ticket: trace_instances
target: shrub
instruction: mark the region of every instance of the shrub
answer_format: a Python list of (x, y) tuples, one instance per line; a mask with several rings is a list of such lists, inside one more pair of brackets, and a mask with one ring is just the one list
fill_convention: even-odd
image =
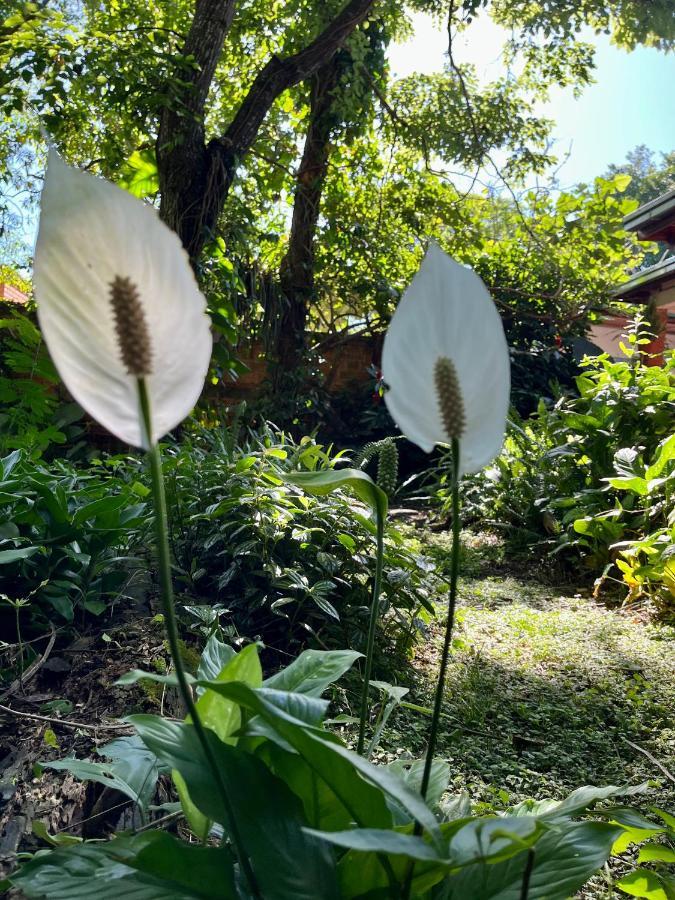
[[(370, 585), (375, 553), (374, 526), (360, 502), (340, 493), (321, 497), (307, 496), (281, 479), (283, 471), (329, 469), (345, 458), (305, 437), (297, 443), (286, 434), (268, 429), (251, 433), (242, 445), (233, 447), (227, 432), (207, 432), (166, 454), (165, 465), (172, 549), (185, 604), (214, 606), (238, 632), (251, 637), (261, 634), (272, 647), (304, 642), (309, 638), (323, 645), (344, 642), (349, 646), (361, 646), (368, 619)], [(434, 563), (407, 550), (399, 533), (390, 525), (387, 531), (384, 583), (382, 599), (391, 636), (405, 645), (421, 620), (432, 611), (432, 599), (447, 587), (434, 573)]]
[(31, 460), (25, 452), (17, 450), (0, 461), (0, 592), (13, 601), (31, 596), (31, 613), (35, 620), (72, 621), (76, 610), (96, 615), (102, 613), (111, 601), (119, 595), (136, 565), (134, 555), (143, 544), (149, 522), (144, 498), (149, 490), (139, 482), (128, 482), (106, 470), (115, 467), (114, 459), (107, 465), (80, 471), (60, 460), (48, 465)]
[[(640, 352), (640, 345), (647, 341), (637, 321), (623, 346), (625, 358), (615, 362), (606, 355), (584, 359), (582, 374), (576, 378), (579, 397), (562, 396), (549, 408), (541, 401), (536, 414), (524, 422), (513, 413), (502, 453), (492, 466), (464, 483), (464, 501), (467, 520), (503, 529), (512, 546), (521, 550), (544, 545), (572, 565), (581, 559), (593, 573), (625, 580), (633, 595), (649, 590), (654, 578), (668, 584), (673, 543), (672, 500), (673, 468), (671, 436), (675, 430), (675, 354), (668, 355), (663, 366), (647, 366)], [(438, 498), (444, 510), (448, 505), (447, 462), (443, 457), (435, 474)]]
[(0, 316), (0, 455), (15, 449), (22, 449), (36, 456), (43, 454), (50, 446), (70, 443), (67, 453), (72, 454), (78, 447), (77, 440), (83, 430), (76, 424), (82, 417), (82, 410), (75, 404), (62, 402), (58, 392), (59, 379), (32, 316), (13, 309), (1, 308)]

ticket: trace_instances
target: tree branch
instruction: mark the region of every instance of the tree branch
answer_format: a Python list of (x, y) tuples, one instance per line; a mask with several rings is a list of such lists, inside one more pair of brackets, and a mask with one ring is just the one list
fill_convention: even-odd
[(305, 48), (296, 54), (282, 59), (274, 55), (257, 76), (235, 117), (227, 129), (222, 139), (229, 151), (239, 158), (247, 152), (253, 143), (264, 119), (275, 100), (283, 91), (316, 73), (344, 43), (358, 25), (365, 20), (377, 0), (350, 0), (339, 15)]

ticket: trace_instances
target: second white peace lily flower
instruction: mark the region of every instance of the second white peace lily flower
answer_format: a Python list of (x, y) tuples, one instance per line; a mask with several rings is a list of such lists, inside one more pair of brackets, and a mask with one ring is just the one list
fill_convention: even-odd
[(388, 387), (385, 398), (390, 414), (406, 436), (428, 453), (437, 444), (459, 439), (460, 452), (459, 475), (476, 472), (489, 463), (499, 452), (503, 442), (510, 395), (510, 358), (501, 320), (491, 297), (480, 278), (471, 270), (455, 262), (432, 242), (418, 272), (399, 303), (385, 337), (382, 360), (382, 375)]
[[(34, 284), (40, 326), (54, 364), (70, 393), (89, 415), (124, 442), (147, 449), (186, 417), (200, 396), (210, 362), (212, 341), (206, 304), (177, 235), (160, 220), (156, 211), (111, 183), (68, 166), (51, 150), (42, 197), (40, 222), (34, 262)], [(144, 382), (149, 402), (152, 434), (144, 434), (139, 399), (139, 378)]]

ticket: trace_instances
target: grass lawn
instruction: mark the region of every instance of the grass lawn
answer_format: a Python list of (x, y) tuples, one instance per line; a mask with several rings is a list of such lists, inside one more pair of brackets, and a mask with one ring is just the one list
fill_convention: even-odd
[[(437, 754), (450, 760), (453, 790), (469, 792), (474, 802), (500, 809), (528, 797), (560, 797), (577, 786), (651, 782), (651, 791), (630, 801), (646, 809), (653, 805), (672, 810), (675, 805), (675, 784), (655, 761), (673, 775), (675, 767), (675, 629), (650, 624), (637, 614), (599, 604), (573, 587), (556, 587), (504, 563), (502, 546), (492, 537), (463, 535), (465, 577), (461, 580), (453, 656), (448, 677), (444, 722)], [(412, 664), (415, 673), (404, 680), (411, 690), (406, 700), (430, 706), (436, 676), (445, 616), (441, 615), (430, 630), (427, 642), (417, 648)], [(391, 719), (380, 744), (381, 755), (423, 754), (428, 720), (424, 715), (402, 709)], [(448, 564), (450, 537), (419, 530), (412, 538), (444, 568)], [(600, 898), (626, 896), (611, 891), (611, 873), (598, 877), (584, 897)]]

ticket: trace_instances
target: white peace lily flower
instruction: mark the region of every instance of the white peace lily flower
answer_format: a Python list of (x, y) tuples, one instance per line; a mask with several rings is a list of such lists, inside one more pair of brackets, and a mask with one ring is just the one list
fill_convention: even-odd
[[(158, 217), (157, 211), (109, 182), (66, 165), (52, 149), (49, 154), (34, 263), (34, 284), (40, 326), (56, 369), (75, 400), (106, 429), (126, 443), (147, 449), (184, 419), (199, 398), (209, 366), (212, 342), (205, 302), (178, 237)], [(145, 435), (139, 402), (139, 378), (146, 385), (153, 433)]]
[(510, 395), (510, 360), (501, 320), (493, 301), (480, 278), (471, 270), (457, 263), (432, 242), (418, 272), (400, 301), (385, 337), (382, 360), (382, 374), (388, 388), (385, 399), (389, 412), (404, 434), (427, 453), (437, 444), (459, 438), (460, 454), (459, 475), (475, 472), (487, 465), (499, 452), (503, 442)]

